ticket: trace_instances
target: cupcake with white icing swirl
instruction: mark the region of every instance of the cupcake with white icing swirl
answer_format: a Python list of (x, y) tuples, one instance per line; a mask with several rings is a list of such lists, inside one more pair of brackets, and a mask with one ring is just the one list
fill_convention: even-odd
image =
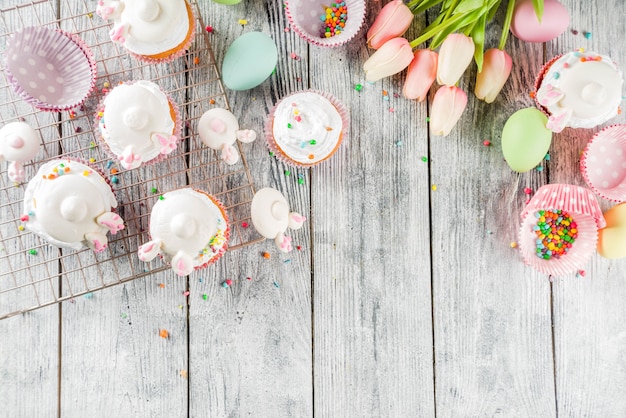
[(342, 141), (348, 126), (348, 111), (339, 101), (330, 94), (312, 90), (294, 93), (284, 98), (276, 104), (266, 123), (265, 134), (268, 145), (278, 158), (292, 166), (309, 167), (320, 163), (331, 157), (338, 149)]

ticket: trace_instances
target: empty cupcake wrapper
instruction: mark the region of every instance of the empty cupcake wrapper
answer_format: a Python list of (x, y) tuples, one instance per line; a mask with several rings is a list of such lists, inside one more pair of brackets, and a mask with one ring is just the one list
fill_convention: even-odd
[(68, 33), (61, 30), (42, 27), (27, 27), (16, 33), (9, 40), (5, 54), (7, 76), (15, 91), (23, 100), (40, 110), (57, 112), (74, 108), (81, 105), (91, 93), (95, 85), (96, 75), (96, 62), (91, 51), (78, 35)]
[(580, 166), (584, 179), (594, 192), (603, 198), (617, 202), (626, 201), (626, 125), (621, 124), (607, 127), (595, 134), (586, 147), (581, 158)]
[(287, 0), (285, 3), (285, 11), (290, 24), (293, 29), (297, 34), (308, 42), (315, 45), (325, 47), (337, 47), (346, 43), (351, 40), (360, 32), (366, 17), (366, 6), (364, 0), (345, 0), (347, 11), (347, 15), (345, 26), (340, 34), (326, 38), (321, 35), (324, 23), (320, 18), (325, 12), (325, 6), (333, 3), (320, 0)]
[[(603, 228), (606, 224), (596, 198), (591, 191), (579, 186), (560, 184), (554, 184), (541, 187), (535, 194), (522, 213), (522, 223), (519, 234), (519, 246), (525, 263), (541, 273), (554, 276), (563, 276), (582, 269), (596, 249), (598, 238), (598, 229)], [(537, 222), (536, 213), (541, 210), (562, 210), (569, 213), (577, 225), (577, 238), (567, 253), (559, 258), (544, 259), (537, 256), (536, 251), (536, 244), (537, 236), (533, 228)]]

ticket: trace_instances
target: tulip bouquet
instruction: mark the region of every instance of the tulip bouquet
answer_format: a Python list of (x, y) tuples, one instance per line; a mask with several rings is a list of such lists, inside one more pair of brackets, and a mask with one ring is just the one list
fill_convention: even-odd
[[(467, 105), (467, 94), (456, 85), (473, 58), (477, 65), (478, 70), (474, 93), (478, 99), (492, 103), (506, 82), (511, 72), (512, 60), (504, 49), (515, 7), (515, 0), (508, 0), (506, 15), (498, 48), (492, 48), (484, 51), (485, 30), (487, 23), (492, 20), (503, 0), (409, 0), (408, 4), (401, 0), (391, 0), (381, 10), (367, 34), (368, 46), (377, 50), (363, 65), (367, 81), (373, 82), (408, 68), (402, 94), (407, 98), (423, 101), (435, 79), (440, 86), (433, 99), (430, 120), (431, 132), (436, 135), (447, 136), (459, 119)], [(438, 17), (422, 31), (419, 37), (410, 42), (402, 37), (412, 23), (415, 14), (424, 12), (433, 7), (440, 7)], [(543, 0), (517, 0), (522, 1), (532, 1), (535, 12), (539, 21), (543, 13)], [(413, 50), (429, 40), (428, 48)]]

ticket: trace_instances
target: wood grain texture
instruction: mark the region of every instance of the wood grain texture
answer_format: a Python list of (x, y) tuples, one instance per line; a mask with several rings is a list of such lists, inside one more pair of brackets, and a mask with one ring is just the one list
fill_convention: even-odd
[[(328, 49), (309, 47), (311, 64), (310, 87), (331, 93), (349, 106), (350, 126), (347, 137), (335, 156), (326, 163), (311, 169), (312, 222), (313, 226), (315, 415), (320, 417), (341, 416), (434, 416), (429, 226), (428, 165), (420, 160), (428, 154), (427, 132), (425, 128), (426, 106), (400, 97), (403, 80), (401, 74), (374, 84), (365, 83), (362, 64), (372, 52), (366, 48), (364, 29), (357, 38), (344, 48)], [(371, 1), (369, 20), (373, 21), (380, 4)], [(357, 83), (365, 86), (360, 92), (353, 89)]]
[[(39, 310), (0, 321), (0, 417), (5, 418), (35, 416), (57, 417), (59, 399), (59, 328), (60, 306), (49, 306)], [(0, 289), (4, 291), (15, 286), (25, 286), (18, 290), (0, 294), (0, 311), (4, 314), (33, 306), (58, 296), (58, 281), (54, 279), (40, 281), (45, 278), (53, 278), (58, 272), (58, 262), (43, 262), (55, 259), (58, 250), (47, 248), (35, 235), (18, 232), (19, 218), (22, 209), (21, 200), (26, 186), (14, 187), (6, 175), (5, 166), (7, 162), (3, 160), (0, 164), (2, 168), (0, 183), (0, 202), (2, 206), (0, 213), (0, 236), (4, 245), (0, 244), (0, 270), (1, 274)], [(33, 127), (48, 126), (39, 131), (44, 144), (36, 158), (43, 158), (48, 151), (55, 153), (59, 134), (54, 125), (57, 115), (48, 113), (29, 116), (24, 121)], [(36, 17), (13, 10), (2, 14), (2, 32), (37, 23)], [(25, 103), (17, 102), (11, 114), (3, 114), (1, 120), (9, 120), (18, 115), (26, 115), (32, 112), (31, 107)], [(46, 14), (52, 21), (58, 14), (56, 3), (45, 8)], [(0, 89), (0, 101), (4, 102), (12, 100), (8, 90)], [(26, 164), (26, 176), (35, 175), (36, 165)], [(0, 10), (13, 6), (12, 2), (0, 0)], [(30, 248), (37, 248), (38, 255), (29, 255)]]
[[(535, 170), (520, 175), (511, 171), (501, 156), (500, 134), (507, 118), (521, 108), (534, 106), (528, 94), (533, 89), (534, 69), (540, 66), (543, 57), (542, 44), (524, 44), (511, 36), (506, 49), (515, 61), (510, 79), (494, 103), (489, 105), (478, 100), (473, 94), (476, 67), (473, 63), (460, 81), (460, 87), (468, 94), (468, 105), (458, 124), (447, 137), (430, 136), (431, 181), (438, 188), (430, 194), (431, 204), (434, 343), (435, 347), (436, 407), (438, 416), (554, 416), (556, 412), (554, 393), (550, 311), (550, 289), (548, 281), (523, 264), (517, 250), (511, 248), (510, 243), (517, 240), (521, 212), (526, 198), (524, 187), (535, 189), (546, 182), (546, 175)], [(485, 48), (497, 47), (503, 17), (501, 12), (497, 18), (498, 24), (487, 28)], [(484, 139), (493, 142), (489, 148), (483, 145)]]
[[(192, 399), (190, 417), (242, 416), (279, 417), (306, 417), (312, 414), (312, 379), (311, 288), (309, 232), (310, 223), (305, 223), (305, 228), (288, 233), (303, 250), (285, 254), (280, 253), (271, 240), (248, 248), (229, 251), (217, 264), (190, 276), (190, 395)], [(233, 7), (202, 1), (202, 12), (207, 25), (213, 26), (214, 31), (210, 36), (217, 63), (221, 63), (228, 47), (238, 36), (253, 31), (260, 31), (270, 36), (277, 43), (279, 58), (276, 74), (260, 86), (244, 92), (226, 90), (232, 112), (238, 117), (240, 129), (254, 129), (258, 135), (255, 143), (243, 145), (256, 188), (273, 187), (284, 193), (293, 210), (309, 216), (309, 179), (306, 171), (290, 168), (291, 176), (285, 176), (284, 170), (288, 168), (269, 155), (262, 135), (266, 117), (278, 98), (302, 85), (295, 75), (307, 80), (306, 45), (298, 42), (295, 33), (285, 33), (286, 20), (280, 1), (241, 2)], [(304, 58), (298, 60), (286, 59), (291, 51)], [(298, 174), (305, 175), (306, 185), (297, 184)], [(221, 287), (226, 278), (234, 281), (230, 288)], [(260, 256), (263, 251), (271, 254), (270, 260)], [(247, 25), (241, 26), (238, 19), (248, 19)]]
[[(557, 399), (559, 415), (571, 417), (593, 416), (597, 417), (626, 416), (626, 345), (626, 308), (623, 301), (626, 297), (626, 271), (623, 260), (607, 260), (595, 254), (585, 268), (585, 278), (566, 277), (553, 283)], [(573, 1), (564, 2), (572, 14), (571, 28), (579, 31), (578, 35), (568, 33), (546, 46), (546, 59), (581, 47), (611, 57), (623, 70), (626, 63), (626, 30), (623, 23), (626, 12), (626, 5), (622, 0), (588, 2), (583, 5)], [(603, 127), (618, 123), (626, 124), (626, 116), (622, 114), (594, 129), (566, 129), (555, 137), (549, 169), (549, 183), (568, 183), (586, 186), (579, 169), (580, 154), (593, 134)], [(615, 204), (599, 197), (600, 204), (606, 210)], [(582, 35), (586, 30), (592, 34), (588, 40)]]

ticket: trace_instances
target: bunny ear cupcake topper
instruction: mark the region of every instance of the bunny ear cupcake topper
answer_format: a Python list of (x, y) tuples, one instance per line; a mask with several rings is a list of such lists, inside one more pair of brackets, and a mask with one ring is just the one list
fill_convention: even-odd
[(198, 132), (203, 143), (210, 148), (221, 152), (221, 157), (227, 164), (232, 165), (239, 161), (239, 154), (237, 150), (233, 145), (236, 140), (246, 143), (253, 142), (256, 138), (256, 133), (252, 130), (239, 130), (239, 126), (237, 118), (228, 110), (221, 108), (214, 108), (204, 113), (200, 119), (198, 125)]
[(4, 159), (10, 162), (7, 172), (10, 180), (14, 182), (20, 182), (25, 180), (25, 172), (22, 164), (32, 159), (38, 153), (40, 141), (39, 136), (35, 130), (27, 124), (23, 122), (13, 122), (6, 125), (0, 129), (0, 161)]
[(270, 188), (265, 188), (258, 191), (254, 196), (252, 202), (251, 211), (252, 221), (255, 228), (262, 236), (269, 239), (273, 239), (277, 247), (283, 252), (287, 252), (292, 251), (291, 238), (285, 235), (287, 228), (299, 229), (307, 218), (297, 213), (289, 211), (289, 206), (285, 197), (277, 190)]

